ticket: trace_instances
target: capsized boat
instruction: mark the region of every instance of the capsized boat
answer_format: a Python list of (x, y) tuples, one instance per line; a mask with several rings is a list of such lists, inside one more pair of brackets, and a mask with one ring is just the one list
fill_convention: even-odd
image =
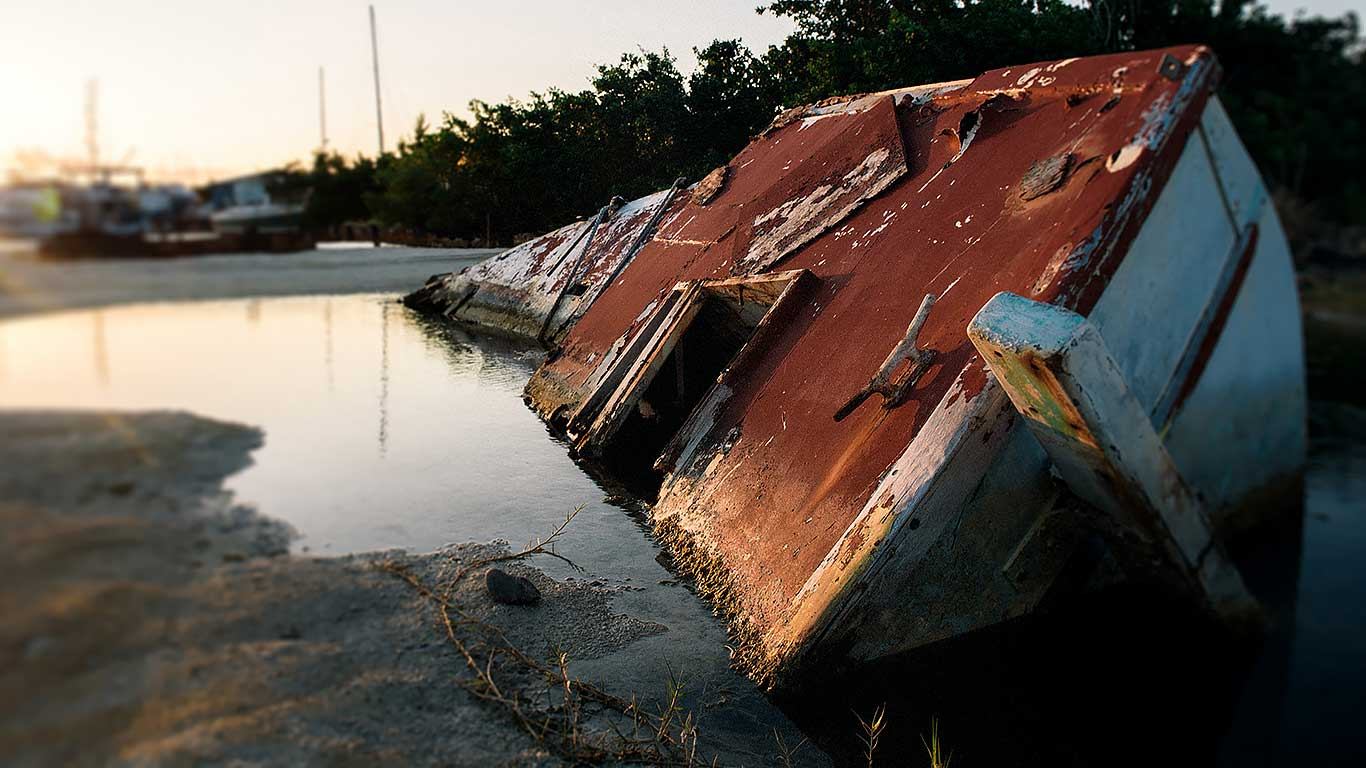
[(619, 204), (459, 274), (436, 277), (408, 299), (413, 306), (538, 337), (553, 348), (525, 390), (532, 409), (568, 434), (576, 453), (626, 476), (653, 473), (659, 487), (651, 518), (661, 541), (733, 625), (743, 666), (769, 683), (814, 660), (874, 660), (1030, 613), (1059, 587), (1084, 587), (1108, 573), (1165, 585), (1235, 622), (1258, 611), (1224, 549), (1227, 535), (1296, 499), (1306, 451), (1306, 405), (1300, 320), (1290, 255), (1267, 191), (1214, 92), (1220, 69), (1210, 49), (1183, 47), (1004, 67), (967, 80), (836, 99), (787, 111), (728, 164), (694, 185)]

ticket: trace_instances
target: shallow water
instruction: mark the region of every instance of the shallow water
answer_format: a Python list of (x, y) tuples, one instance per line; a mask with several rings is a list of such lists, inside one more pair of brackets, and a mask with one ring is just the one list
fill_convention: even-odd
[[(255, 463), (225, 483), (238, 500), (297, 528), (296, 552), (325, 556), (398, 547), (426, 553), (450, 543), (504, 539), (516, 547), (548, 534), (576, 505), (584, 505), (556, 549), (587, 571), (542, 556), (533, 563), (557, 579), (596, 579), (619, 591), (615, 609), (669, 629), (606, 657), (573, 661), (575, 674), (649, 697), (661, 694), (673, 675), (688, 685), (684, 704), (700, 716), (704, 745), (723, 750), (750, 749), (785, 721), (755, 688), (729, 669), (725, 630), (698, 597), (673, 579), (631, 501), (606, 502), (608, 492), (580, 469), (521, 400), (522, 387), (540, 359), (540, 351), (495, 339), (474, 339), (457, 329), (424, 321), (387, 295), (347, 295), (147, 304), (64, 312), (0, 322), (0, 408), (179, 409), (262, 428), (265, 443), (251, 455)], [(711, 709), (720, 696), (729, 706)]]
[(1361, 703), (1366, 697), (1366, 410), (1343, 404), (1317, 404), (1314, 411), (1312, 448), (1306, 482), (1306, 513), (1293, 630), (1288, 633), (1291, 647), (1287, 685), (1276, 749), (1286, 761), (1301, 760), (1310, 765), (1314, 756), (1326, 762), (1329, 756), (1349, 752), (1359, 759), (1358, 765), (1366, 764), (1366, 747), (1354, 729), (1360, 724)]
[(430, 332), (403, 307), (380, 295), (150, 304), (32, 318), (0, 324), (0, 402), (7, 407), (71, 407), (126, 410), (177, 409), (260, 427), (266, 435), (251, 467), (228, 481), (237, 498), (297, 527), (296, 549), (332, 554), (399, 547), (425, 552), (454, 541), (507, 538), (518, 544), (548, 529), (577, 503), (593, 503), (594, 509), (575, 524), (574, 533), (587, 544), (622, 527), (620, 510), (599, 508), (604, 492), (579, 471), (520, 400), (521, 387), (540, 358), (532, 350), (497, 344), (474, 345), (454, 332)]
[[(752, 697), (725, 669), (724, 633), (700, 602), (683, 588), (661, 584), (672, 579), (630, 503), (608, 504), (602, 487), (582, 471), (521, 401), (521, 387), (540, 359), (538, 351), (424, 322), (386, 296), (370, 295), (145, 304), (0, 321), (0, 407), (178, 409), (261, 427), (266, 437), (253, 465), (227, 482), (239, 499), (297, 528), (296, 550), (328, 555), (396, 547), (426, 552), (451, 542), (504, 538), (517, 545), (549, 532), (577, 503), (585, 505), (559, 550), (610, 583), (644, 589), (622, 592), (617, 608), (679, 629), (636, 644), (632, 653), (655, 661), (614, 675), (629, 685), (653, 686), (671, 670), (690, 670), (699, 685)], [(840, 754), (853, 731), (851, 708), (900, 696), (912, 702), (889, 716), (913, 752), (930, 713), (939, 713), (961, 760), (1014, 754), (1013, 763), (1087, 764), (1095, 748), (1113, 757), (1117, 739), (1166, 748), (1154, 730), (1171, 718), (1195, 718), (1176, 731), (1209, 733), (1208, 744), (1185, 755), (1206, 764), (1221, 752), (1226, 764), (1326, 763), (1363, 750), (1352, 737), (1360, 691), (1366, 686), (1366, 411), (1356, 406), (1317, 403), (1303, 527), (1287, 540), (1301, 549), (1280, 586), (1297, 597), (1248, 675), (1226, 682), (1209, 662), (1221, 649), (1190, 650), (1172, 640), (1162, 612), (1150, 623), (1126, 609), (1112, 635), (1094, 629), (1090, 615), (976, 638), (922, 655), (921, 664), (851, 684), (858, 694), (788, 705), (816, 740)], [(1157, 691), (1154, 708), (1168, 690), (1172, 709), (1136, 717), (1130, 691), (1174, 668), (1201, 679)], [(1151, 641), (1141, 660), (1095, 647), (1123, 640), (1128, 653)], [(545, 558), (538, 564), (557, 577), (587, 578)], [(580, 673), (591, 678), (609, 659), (585, 663)], [(1085, 734), (1053, 717), (1078, 719), (1095, 733)], [(715, 728), (764, 727), (739, 720)], [(1195, 703), (1227, 696), (1223, 708)]]

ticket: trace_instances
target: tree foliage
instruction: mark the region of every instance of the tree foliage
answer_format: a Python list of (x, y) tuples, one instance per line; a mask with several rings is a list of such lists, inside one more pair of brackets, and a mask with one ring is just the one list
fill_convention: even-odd
[(380, 195), (375, 161), (361, 156), (349, 161), (340, 154), (321, 152), (314, 154), (312, 167), (307, 169), (294, 165), (287, 166), (278, 173), (272, 185), (272, 192), (280, 192), (287, 199), (302, 198), (306, 200), (305, 223), (310, 227), (322, 229), (344, 222), (364, 220), (371, 216), (367, 200)]
[(1357, 17), (1350, 14), (1337, 19), (1299, 18), (1288, 21), (1244, 0), (1227, 0), (1216, 6), (1213, 0), (1094, 0), (1086, 7), (1050, 0), (777, 0), (760, 11), (791, 17), (798, 31), (765, 57), (771, 67), (785, 73), (783, 99), (795, 103), (825, 96), (969, 77), (988, 69), (1043, 60), (1199, 42), (1212, 46), (1226, 71), (1220, 94), (1247, 147), (1272, 185), (1317, 204), (1324, 216), (1343, 222), (1366, 223), (1366, 197), (1360, 176), (1366, 160), (1361, 106), (1366, 82)]
[(698, 51), (699, 69), (685, 80), (668, 51), (626, 53), (616, 64), (599, 67), (589, 89), (577, 92), (554, 90), (498, 104), (472, 102), (470, 120), (446, 114), (435, 130), (420, 118), (412, 138), (402, 141), (396, 153), (378, 164), (378, 193), (368, 196), (369, 208), (380, 221), (430, 233), (480, 239), (488, 229), (497, 243), (517, 235), (545, 231), (598, 208), (616, 194), (631, 198), (668, 186), (677, 175), (695, 178), (726, 160), (769, 120), (777, 100), (764, 65), (737, 41), (717, 41)]
[(321, 220), (369, 213), (382, 222), (447, 236), (482, 237), (487, 227), (501, 243), (518, 234), (544, 231), (595, 210), (615, 194), (631, 198), (669, 185), (676, 175), (696, 179), (737, 152), (781, 108), (833, 96), (969, 77), (989, 69), (1041, 60), (1197, 42), (1211, 44), (1226, 70), (1221, 95), (1245, 143), (1272, 185), (1310, 201), (1322, 215), (1340, 222), (1366, 223), (1366, 190), (1361, 179), (1366, 71), (1356, 16), (1285, 19), (1238, 0), (1095, 0), (1083, 7), (1058, 0), (774, 0), (758, 12), (788, 17), (796, 29), (783, 43), (757, 56), (736, 40), (718, 40), (694, 52), (699, 65), (685, 78), (668, 51), (627, 53), (617, 63), (599, 67), (588, 88), (577, 92), (554, 90), (496, 104), (473, 102), (469, 120), (446, 114), (434, 129), (420, 118), (411, 138), (377, 162), (321, 156), (311, 172)]

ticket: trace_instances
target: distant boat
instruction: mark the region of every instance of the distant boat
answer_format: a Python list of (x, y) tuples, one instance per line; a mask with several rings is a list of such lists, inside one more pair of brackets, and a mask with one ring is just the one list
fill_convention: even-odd
[(76, 227), (76, 218), (72, 212), (63, 213), (61, 190), (54, 184), (31, 184), (0, 189), (0, 234), (11, 237), (26, 238), (41, 238)]
[(5, 190), (0, 195), (0, 231), (40, 240), (40, 254), (54, 258), (167, 257), (239, 252), (283, 252), (313, 248), (312, 234), (302, 224), (307, 192), (283, 191), (279, 174), (263, 173), (215, 183), (196, 193), (181, 185), (119, 185), (106, 180), (88, 185), (61, 184)]
[(212, 211), (210, 218), (213, 229), (220, 234), (237, 235), (294, 233), (301, 231), (305, 199), (280, 199), (291, 197), (279, 191), (279, 176), (274, 173), (262, 173), (227, 180), (210, 185), (204, 190), (208, 205)]

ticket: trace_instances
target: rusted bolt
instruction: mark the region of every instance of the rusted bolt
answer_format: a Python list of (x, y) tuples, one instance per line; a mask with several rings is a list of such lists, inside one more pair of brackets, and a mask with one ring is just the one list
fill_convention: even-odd
[(1185, 73), (1186, 67), (1180, 60), (1168, 53), (1164, 55), (1159, 65), (1158, 71), (1160, 75), (1170, 80), (1175, 81), (1181, 80)]

